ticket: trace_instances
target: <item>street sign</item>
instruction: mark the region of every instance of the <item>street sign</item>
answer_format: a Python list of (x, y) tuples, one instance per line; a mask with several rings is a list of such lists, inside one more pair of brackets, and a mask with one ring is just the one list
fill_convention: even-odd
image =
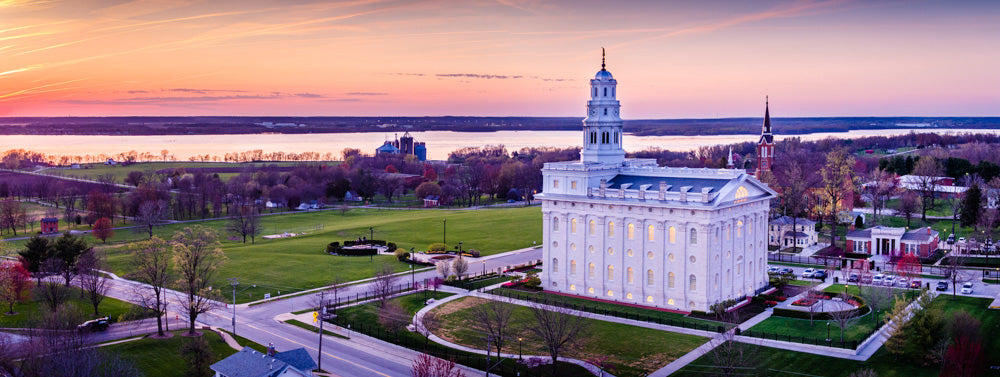
[(312, 313), (313, 317), (313, 321), (316, 322), (318, 321), (318, 317), (319, 313), (315, 311)]

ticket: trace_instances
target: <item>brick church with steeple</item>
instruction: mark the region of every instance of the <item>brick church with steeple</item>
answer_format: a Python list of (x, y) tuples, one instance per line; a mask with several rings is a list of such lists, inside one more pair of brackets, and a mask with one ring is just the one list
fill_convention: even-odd
[(769, 104), (766, 99), (765, 106), (765, 115), (762, 129), (762, 133), (757, 146), (757, 166), (754, 175), (757, 179), (761, 179), (763, 171), (770, 172), (773, 166), (775, 145), (770, 123), (769, 110)]

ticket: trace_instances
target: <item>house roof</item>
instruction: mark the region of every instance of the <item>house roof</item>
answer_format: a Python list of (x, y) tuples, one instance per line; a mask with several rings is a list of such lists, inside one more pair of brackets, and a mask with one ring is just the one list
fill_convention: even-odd
[(282, 371), (290, 365), (285, 362), (256, 351), (248, 347), (244, 347), (242, 350), (210, 366), (211, 369), (226, 377), (269, 377), (276, 376)]
[[(793, 219), (788, 216), (782, 216), (775, 219), (770, 220), (771, 225), (793, 225)], [(805, 218), (795, 218), (795, 225), (800, 226), (811, 226), (816, 224), (816, 222)]]
[(292, 350), (278, 353), (273, 356), (274, 358), (284, 362), (300, 370), (305, 371), (316, 369), (317, 365), (312, 358), (304, 348), (299, 348)]
[(866, 239), (866, 240), (871, 238), (871, 229), (864, 229), (862, 230), (857, 230), (849, 231), (846, 236), (847, 238), (858, 239)]
[(905, 233), (901, 239), (903, 241), (918, 242), (923, 243), (927, 243), (931, 242), (934, 238), (938, 236), (939, 232), (932, 229), (928, 232), (929, 228), (923, 227)]
[(794, 236), (794, 237), (801, 238), (808, 238), (808, 235), (802, 232), (793, 232), (789, 231), (784, 233), (783, 238), (790, 238)]
[(54, 217), (48, 217), (47, 218), (43, 218), (42, 217), (41, 222), (58, 222), (58, 219)]

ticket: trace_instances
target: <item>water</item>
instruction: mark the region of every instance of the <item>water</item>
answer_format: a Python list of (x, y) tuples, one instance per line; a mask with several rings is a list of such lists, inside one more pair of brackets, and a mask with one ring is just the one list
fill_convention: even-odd
[[(228, 153), (260, 149), (266, 152), (284, 151), (288, 153), (317, 152), (321, 154), (331, 153), (337, 159), (344, 148), (356, 148), (370, 154), (386, 140), (394, 138), (394, 133), (334, 133), (329, 134), (258, 134), (236, 135), (162, 135), (140, 136), (88, 135), (9, 135), (0, 137), (0, 151), (21, 148), (54, 156), (71, 155), (113, 155), (126, 151), (148, 152), (159, 158), (161, 150), (166, 149), (178, 160), (187, 160), (190, 156), (207, 154), (221, 156)], [(464, 147), (503, 143), (509, 152), (525, 147), (568, 147), (582, 145), (582, 131), (503, 131), (484, 133), (470, 132), (428, 131), (410, 133), (416, 141), (426, 143), (429, 160), (445, 160), (449, 152)], [(691, 151), (699, 147), (759, 140), (757, 135), (659, 136), (641, 136), (625, 135), (624, 146), (627, 151), (638, 151), (652, 146), (677, 151)], [(853, 138), (869, 136), (889, 136), (911, 133), (957, 133), (968, 132), (997, 134), (1000, 130), (978, 129), (960, 129), (944, 130), (920, 128), (905, 129), (859, 130), (835, 133), (817, 133), (801, 135), (775, 136), (779, 140), (788, 137), (800, 137), (804, 140), (816, 140), (829, 137), (840, 138)]]

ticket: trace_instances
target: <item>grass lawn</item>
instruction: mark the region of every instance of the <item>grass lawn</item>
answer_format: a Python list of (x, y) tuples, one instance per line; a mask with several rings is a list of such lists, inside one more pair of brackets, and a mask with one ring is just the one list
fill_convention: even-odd
[[(620, 376), (640, 376), (649, 374), (706, 342), (704, 337), (655, 330), (634, 326), (596, 320), (587, 320), (589, 328), (583, 341), (576, 347), (565, 351), (564, 356), (585, 360), (602, 355), (609, 356), (608, 362), (615, 366), (611, 373)], [(471, 347), (482, 347), (482, 333), (468, 325), (475, 320), (471, 314), (472, 306), (484, 303), (485, 299), (469, 297), (454, 301), (435, 309), (442, 325), (434, 332), (444, 339)], [(535, 325), (535, 320), (529, 308), (522, 306), (515, 306), (512, 314), (511, 327), (519, 337), (524, 339), (523, 347), (525, 353), (538, 355), (548, 354), (541, 340), (526, 329)], [(511, 341), (506, 348), (508, 352), (516, 351)]]
[[(43, 318), (43, 312), (48, 310), (44, 304), (31, 298), (23, 302), (14, 306), (14, 310), (18, 313), (13, 315), (0, 314), (0, 327), (22, 328), (27, 327), (31, 327)], [(101, 316), (109, 316), (113, 322), (118, 321), (119, 316), (129, 311), (135, 305), (106, 296), (99, 306)], [(87, 319), (96, 318), (93, 314), (93, 307), (89, 300), (80, 297), (80, 288), (71, 287), (70, 290), (68, 304), (77, 308)], [(4, 304), (2, 313), (6, 313), (8, 307)]]
[[(421, 334), (404, 330), (396, 334), (390, 333), (378, 323), (378, 308), (373, 303), (337, 309), (338, 318), (333, 321), (342, 327), (351, 324), (351, 330), (360, 332), (390, 342), (439, 357), (453, 360), (458, 363), (482, 370), (485, 369), (485, 356), (456, 350), (442, 346), (430, 341)], [(427, 291), (398, 297), (391, 300), (400, 305), (411, 316), (424, 306), (426, 299), (431, 297), (440, 298), (451, 296), (451, 293)], [(529, 376), (538, 374), (523, 365), (516, 363), (516, 360), (507, 359), (501, 363), (499, 369), (494, 369), (491, 373), (506, 376), (515, 376), (520, 375)], [(580, 377), (593, 376), (583, 368), (570, 363), (560, 363), (560, 376)], [(493, 363), (497, 363), (494, 355)]]
[[(323, 164), (329, 162), (271, 162), (249, 163), (203, 162), (176, 161), (169, 162), (144, 162), (131, 164), (127, 166), (117, 165), (104, 165), (103, 163), (81, 164), (82, 169), (47, 169), (40, 172), (42, 174), (81, 178), (93, 180), (102, 175), (111, 174), (118, 183), (122, 183), (129, 172), (136, 171), (155, 171), (163, 169), (188, 168), (231, 167), (248, 167), (277, 165), (282, 166), (294, 166), (301, 163), (314, 164)], [(220, 173), (220, 177), (224, 181), (237, 173)]]
[[(374, 238), (396, 242), (400, 248), (422, 250), (432, 243), (442, 241), (442, 220), (448, 219), (447, 237), (451, 244), (461, 240), (465, 249), (477, 249), (485, 256), (531, 246), (533, 241), (541, 241), (541, 217), (539, 207), (512, 208), (475, 210), (394, 210), (354, 209), (343, 214), (338, 211), (320, 211), (262, 217), (263, 235), (287, 232), (304, 234), (294, 237), (270, 240), (258, 239), (255, 245), (225, 239), (229, 236), (223, 231), (223, 249), (228, 259), (219, 270), (213, 283), (214, 287), (229, 287), (226, 278), (241, 277), (241, 286), (258, 285), (238, 296), (237, 302), (247, 302), (262, 298), (264, 293), (285, 294), (326, 285), (336, 276), (348, 282), (373, 276), (376, 267), (388, 262), (396, 271), (408, 271), (409, 265), (395, 260), (391, 255), (376, 256), (373, 261), (366, 257), (330, 256), (324, 251), (327, 244), (334, 241), (352, 240), (362, 236), (369, 237), (369, 227), (374, 227)], [(115, 273), (122, 274), (127, 271), (129, 258), (122, 243), (99, 246), (105, 249), (111, 269)], [(154, 233), (168, 239), (174, 231), (191, 224), (171, 224), (155, 228)], [(129, 240), (144, 239), (146, 235), (123, 230), (115, 233), (115, 240)], [(199, 223), (218, 229), (225, 229), (225, 221), (218, 220)]]
[[(167, 339), (158, 339), (148, 338), (107, 346), (107, 350), (121, 354), (125, 358), (133, 360), (136, 364), (138, 369), (147, 377), (180, 377), (186, 375), (187, 363), (181, 356), (180, 352), (181, 346), (191, 338), (180, 335), (187, 330), (173, 331), (174, 337)], [(203, 335), (212, 350), (214, 359), (213, 363), (231, 355), (237, 351), (228, 346), (219, 334), (208, 330), (203, 330)], [(245, 346), (253, 345), (252, 348), (263, 351), (264, 347), (251, 342), (243, 337), (235, 337), (238, 343)]]
[[(756, 347), (760, 349), (759, 367), (749, 375), (764, 376), (800, 376), (804, 374), (819, 376), (842, 377), (861, 369), (874, 369), (880, 377), (929, 377), (938, 376), (940, 372), (937, 366), (927, 367), (897, 360), (883, 348), (879, 349), (867, 362), (861, 362), (752, 345), (743, 345), (747, 347)], [(944, 310), (945, 318), (949, 318), (951, 314), (959, 310), (965, 310), (982, 322), (981, 332), (985, 342), (984, 354), (988, 360), (994, 360), (1000, 349), (1000, 311), (988, 309), (991, 299), (960, 296), (954, 299), (947, 295), (939, 295), (933, 303)], [(713, 369), (709, 367), (714, 363), (711, 354), (707, 354), (678, 372), (675, 376), (702, 376)], [(993, 361), (986, 364), (995, 364)]]

